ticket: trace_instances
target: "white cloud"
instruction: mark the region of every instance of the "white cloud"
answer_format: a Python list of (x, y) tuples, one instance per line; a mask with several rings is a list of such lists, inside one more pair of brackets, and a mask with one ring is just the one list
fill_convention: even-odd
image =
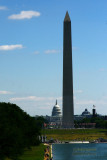
[(11, 98), (10, 101), (30, 101), (28, 100), (33, 101), (37, 101), (44, 100), (44, 98), (43, 97), (29, 96), (27, 97), (19, 97)]
[(79, 48), (75, 47), (72, 47), (73, 50), (77, 50)]
[(74, 91), (74, 93), (83, 93), (83, 91), (81, 90), (76, 90), (78, 91)]
[(34, 53), (35, 55), (39, 54), (39, 51), (35, 51)]
[[(55, 101), (56, 103), (56, 99), (60, 102), (62, 102), (62, 97), (56, 97), (58, 98), (54, 97), (42, 97), (32, 96), (29, 96), (25, 97), (18, 97), (10, 98), (10, 101), (42, 101), (46, 103), (46, 102), (50, 104), (50, 102)], [(74, 98), (75, 99), (76, 99), (75, 95)]]
[(14, 103), (21, 107), (23, 110), (32, 115), (50, 115), (52, 111), (52, 109), (56, 102), (56, 98), (58, 100), (58, 104), (60, 107), (61, 109), (62, 103), (62, 97), (47, 97), (31, 96), (26, 96), (22, 97), (14, 97), (9, 99), (10, 102), (13, 103)]
[(7, 7), (5, 6), (0, 6), (0, 10), (7, 10)]
[(96, 103), (96, 101), (90, 100), (80, 100), (75, 102), (77, 103), (75, 104), (80, 105), (92, 105)]
[(0, 50), (7, 51), (12, 50), (25, 48), (22, 46), (24, 45), (18, 44), (14, 45), (2, 45), (0, 46)]
[[(10, 101), (52, 101), (57, 99), (54, 97), (42, 97), (32, 96), (29, 96), (25, 97), (19, 97), (11, 98)], [(62, 97), (58, 97), (57, 100), (62, 100)]]
[[(25, 97), (15, 97), (10, 99), (10, 101), (48, 101), (46, 102), (50, 103), (50, 101), (56, 101), (56, 99), (61, 102), (62, 101), (62, 97), (56, 97), (58, 98), (54, 97), (42, 97), (32, 96), (29, 96)], [(74, 98), (75, 99), (76, 99), (75, 95)], [(79, 102), (78, 101), (78, 103), (79, 103)]]
[(25, 19), (31, 19), (33, 17), (39, 17), (40, 16), (40, 12), (34, 11), (22, 11), (18, 14), (14, 14), (8, 17), (8, 19), (18, 20)]
[(100, 68), (99, 71), (101, 72), (105, 71), (105, 68)]
[(0, 91), (0, 94), (4, 95), (9, 94), (14, 94), (12, 92), (6, 91)]
[(62, 52), (59, 50), (47, 50), (43, 53), (47, 54), (51, 54), (58, 53)]
[(80, 105), (97, 105), (95, 106), (99, 105), (101, 106), (102, 105), (107, 105), (107, 100), (104, 96), (103, 98), (96, 100), (77, 100), (76, 98), (75, 103), (75, 104)]
[[(60, 107), (62, 111), (62, 97), (47, 97), (31, 96), (25, 96), (23, 97), (16, 97), (9, 99), (9, 101), (18, 105), (19, 106), (28, 113), (33, 116), (36, 115), (51, 115), (53, 106), (54, 106), (56, 102), (56, 98), (58, 100), (58, 104)], [(107, 97), (105, 96), (106, 97), (102, 97), (99, 99), (79, 99), (76, 97), (74, 97), (74, 108), (75, 114), (81, 114), (81, 113), (86, 107), (91, 113), (92, 109), (92, 106), (95, 105), (97, 110), (98, 115), (99, 113), (102, 114), (106, 114), (107, 112), (106, 105), (107, 107)]]

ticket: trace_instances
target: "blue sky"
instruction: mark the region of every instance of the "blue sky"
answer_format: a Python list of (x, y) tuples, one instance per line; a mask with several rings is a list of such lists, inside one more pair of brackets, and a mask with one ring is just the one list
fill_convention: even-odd
[(62, 109), (62, 77), (63, 43), (63, 21), (67, 9), (71, 18), (72, 28), (73, 61), (74, 96), (74, 108), (75, 114), (80, 114), (86, 107), (91, 112), (93, 104), (95, 105), (98, 113), (103, 114), (107, 114), (107, 1), (105, 0), (60, 0), (49, 1), (37, 0), (0, 0), (0, 101), (15, 103), (32, 116), (37, 115), (51, 115), (51, 111), (56, 99), (58, 99), (58, 103)]

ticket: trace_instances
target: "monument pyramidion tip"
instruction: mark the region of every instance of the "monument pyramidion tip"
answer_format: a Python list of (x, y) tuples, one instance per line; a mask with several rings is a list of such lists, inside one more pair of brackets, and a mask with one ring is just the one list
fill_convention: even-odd
[(64, 21), (71, 21), (70, 18), (68, 11), (67, 11), (65, 16)]

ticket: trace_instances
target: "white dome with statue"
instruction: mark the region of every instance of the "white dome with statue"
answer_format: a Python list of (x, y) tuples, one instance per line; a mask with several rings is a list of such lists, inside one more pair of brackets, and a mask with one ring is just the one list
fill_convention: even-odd
[(56, 99), (56, 103), (54, 107), (53, 108), (52, 113), (52, 117), (55, 117), (53, 116), (58, 117), (63, 116), (61, 114), (61, 110), (59, 104), (58, 106), (57, 101)]

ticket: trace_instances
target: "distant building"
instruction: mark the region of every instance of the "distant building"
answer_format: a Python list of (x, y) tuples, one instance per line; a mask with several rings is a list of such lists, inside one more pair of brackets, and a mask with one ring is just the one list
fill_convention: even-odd
[(81, 115), (74, 115), (74, 120), (78, 120), (76, 121), (81, 120), (85, 118), (91, 118), (92, 116), (92, 114), (88, 111), (87, 107), (82, 113)]
[[(54, 105), (52, 109), (52, 113), (51, 116), (46, 116), (48, 115), (44, 116), (43, 117), (48, 120), (49, 124), (50, 127), (51, 125), (51, 128), (61, 128), (62, 126), (62, 115), (60, 107), (57, 102), (57, 101), (56, 99), (56, 104)], [(82, 113), (81, 115), (74, 115), (74, 120), (77, 120), (75, 121), (81, 120), (85, 118), (91, 118), (92, 116), (92, 114), (88, 111), (87, 107)]]
[(92, 115), (87, 109), (86, 107), (85, 111), (82, 112), (82, 117), (92, 117)]
[(61, 117), (62, 116), (60, 107), (57, 103), (57, 99), (56, 101), (56, 104), (54, 106), (52, 110), (52, 117)]
[[(57, 102), (57, 99), (56, 102), (52, 109), (52, 113), (51, 116), (45, 115), (47, 116), (41, 116), (43, 117), (50, 123), (45, 127), (52, 128), (62, 128), (62, 115), (60, 107)], [(92, 113), (89, 112), (87, 108), (85, 108), (85, 110), (79, 115), (74, 115), (74, 120), (77, 121), (81, 120), (85, 118), (87, 118), (96, 117), (96, 116), (101, 118), (107, 120), (107, 116), (101, 115), (96, 113), (96, 110), (94, 104), (93, 106)], [(83, 127), (85, 128), (90, 127), (88, 128), (93, 127), (93, 128), (95, 127), (95, 123), (82, 123), (77, 126), (81, 128)], [(37, 115), (36, 118), (38, 117)]]
[(62, 116), (60, 107), (57, 103), (57, 99), (56, 102), (56, 104), (54, 106), (52, 110), (52, 115), (50, 117), (50, 125), (52, 125), (56, 126), (61, 127), (62, 123)]

